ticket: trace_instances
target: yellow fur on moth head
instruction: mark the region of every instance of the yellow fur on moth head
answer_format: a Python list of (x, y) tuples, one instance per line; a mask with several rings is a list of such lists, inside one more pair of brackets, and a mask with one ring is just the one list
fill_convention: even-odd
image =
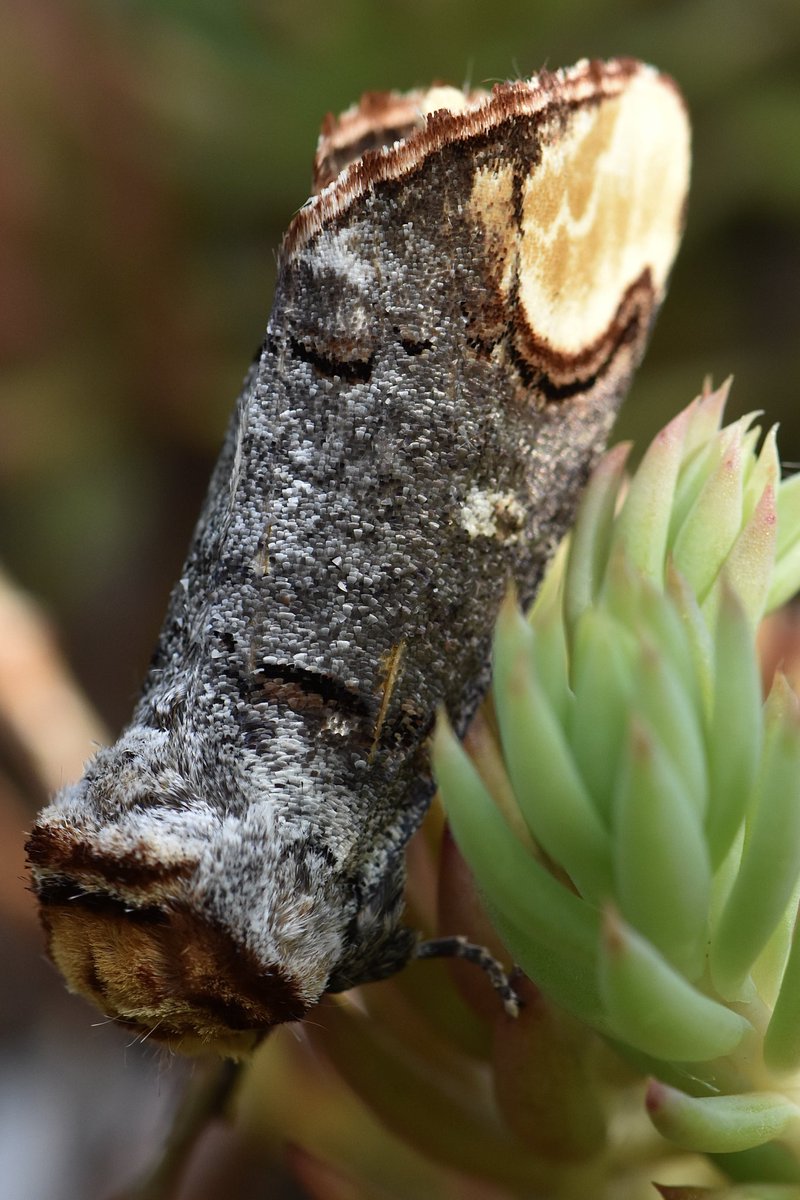
[[(151, 1037), (183, 1053), (196, 1054), (209, 1050), (231, 1057), (239, 1057), (253, 1049), (259, 1039), (252, 1026), (270, 1026), (269, 1012), (254, 1005), (248, 1010), (234, 993), (229, 971), (208, 953), (190, 919), (179, 932), (157, 918), (133, 918), (130, 910), (115, 914), (66, 905), (47, 911), (44, 917), (51, 958), (62, 973), (71, 991), (85, 996), (116, 1021), (144, 1039)], [(231, 1029), (231, 1017), (234, 1003), (250, 1028)]]
[(301, 1017), (309, 1006), (282, 964), (265, 964), (193, 902), (190, 886), (194, 865), (187, 857), (161, 861), (145, 846), (121, 856), (105, 853), (59, 826), (35, 827), (26, 849), (39, 880), (37, 886), (50, 957), (62, 973), (71, 991), (83, 995), (122, 1026), (182, 1053), (197, 1054), (209, 1051), (235, 1058), (248, 1053), (273, 1024)]
[(172, 1050), (191, 1055), (211, 1052), (235, 1059), (253, 1050), (265, 1032), (278, 1022), (301, 1017), (305, 1010), (291, 986), (277, 970), (270, 973), (248, 961), (247, 956), (221, 931), (180, 910), (134, 910), (120, 906), (116, 913), (108, 903), (104, 911), (72, 905), (57, 906), (44, 913), (51, 957), (73, 991), (83, 995), (119, 1023), (142, 1037), (167, 1044)]

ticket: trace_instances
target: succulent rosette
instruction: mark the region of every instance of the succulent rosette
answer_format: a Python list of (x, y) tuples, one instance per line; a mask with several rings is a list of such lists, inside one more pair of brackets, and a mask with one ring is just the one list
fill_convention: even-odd
[[(658, 435), (634, 474), (626, 472), (626, 446), (604, 457), (588, 486), (577, 523), (555, 557), (531, 613), (523, 614), (510, 595), (497, 623), (493, 689), (462, 744), (441, 719), (435, 738), (435, 765), (452, 832), (437, 801), (409, 846), (408, 923), (428, 937), (460, 935), (523, 969), (512, 977), (523, 1006), (512, 1017), (475, 963), (419, 961), (381, 983), (325, 998), (301, 1025), (277, 1028), (247, 1067), (236, 1100), (239, 1145), (284, 1165), (313, 1200), (408, 1200), (741, 1200), (800, 1200), (800, 951), (794, 933), (800, 888), (800, 718), (789, 679), (800, 680), (800, 622), (789, 605), (761, 620), (800, 589), (800, 475), (781, 483), (774, 431), (763, 437), (750, 416), (722, 428), (726, 389), (701, 396)], [(136, 1194), (165, 1195), (190, 1144), (183, 1121), (201, 1128), (220, 1080), (191, 1090), (151, 1181)]]
[(727, 387), (696, 399), (657, 436), (634, 474), (626, 478), (626, 445), (607, 453), (589, 483), (575, 528), (559, 550), (530, 613), (524, 615), (510, 593), (496, 627), (492, 694), (484, 734), (466, 750), (441, 717), (435, 739), (435, 770), (453, 833), (509, 953), (552, 1006), (590, 1030), (651, 1079), (645, 1100), (651, 1122), (669, 1143), (713, 1156), (729, 1177), (791, 1188), (800, 1182), (800, 938), (794, 937), (800, 887), (800, 712), (796, 695), (778, 670), (764, 699), (756, 645), (758, 621), (800, 588), (800, 475), (781, 483), (774, 429), (763, 438), (752, 414), (722, 428)]

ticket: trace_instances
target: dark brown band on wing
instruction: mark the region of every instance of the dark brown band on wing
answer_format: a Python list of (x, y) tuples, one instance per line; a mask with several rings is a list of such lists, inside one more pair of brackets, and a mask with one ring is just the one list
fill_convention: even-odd
[(656, 301), (655, 290), (650, 269), (646, 267), (637, 279), (626, 289), (613, 319), (605, 331), (591, 343), (574, 354), (558, 350), (547, 339), (539, 337), (528, 321), (518, 297), (516, 283), (510, 298), (513, 314), (510, 340), (517, 358), (536, 376), (544, 376), (537, 385), (549, 399), (562, 398), (586, 387), (587, 381), (598, 378), (611, 363), (621, 345), (643, 341), (649, 329)]
[(565, 115), (575, 108), (621, 94), (630, 79), (644, 68), (636, 60), (622, 58), (610, 62), (590, 61), (563, 73), (542, 72), (530, 81), (497, 84), (486, 101), (464, 112), (437, 111), (399, 143), (379, 150), (369, 150), (350, 163), (326, 192), (315, 197), (296, 214), (287, 231), (280, 252), (281, 260), (286, 261), (332, 221), (336, 220), (360, 197), (377, 186), (409, 176), (431, 155), (449, 145), (481, 138), (507, 121), (526, 114), (543, 122), (554, 114)]
[(367, 130), (351, 141), (336, 145), (330, 145), (319, 151), (315, 160), (313, 180), (313, 193), (316, 194), (329, 184), (352, 162), (369, 152), (392, 146), (396, 142), (407, 138), (419, 127), (416, 120), (403, 125), (399, 124)]
[(103, 881), (113, 889), (132, 891), (145, 896), (152, 891), (162, 893), (167, 886), (190, 876), (196, 867), (196, 863), (188, 859), (169, 862), (146, 859), (133, 854), (122, 857), (115, 854), (103, 854), (97, 847), (61, 827), (35, 826), (26, 844), (28, 860), (32, 866), (60, 879)]
[(46, 910), (62, 907), (111, 918), (118, 917), (137, 925), (162, 925), (168, 922), (167, 909), (153, 904), (135, 905), (103, 891), (82, 891), (74, 880), (48, 879), (39, 883), (36, 892), (41, 909), (41, 918), (47, 928), (48, 922)]
[[(323, 121), (313, 167), (313, 194), (317, 193), (333, 181), (350, 164), (368, 152), (390, 147), (397, 141), (406, 139), (425, 124), (420, 110), (429, 89), (405, 93), (369, 91), (363, 94), (357, 104), (337, 116), (329, 112)], [(477, 92), (472, 94), (477, 102), (486, 92)], [(435, 81), (430, 88), (441, 86)]]
[(263, 699), (277, 703), (284, 703), (300, 712), (319, 710), (332, 707), (357, 717), (372, 719), (377, 703), (374, 699), (345, 684), (325, 673), (284, 663), (265, 663), (257, 667), (248, 681), (248, 695), (251, 700)]

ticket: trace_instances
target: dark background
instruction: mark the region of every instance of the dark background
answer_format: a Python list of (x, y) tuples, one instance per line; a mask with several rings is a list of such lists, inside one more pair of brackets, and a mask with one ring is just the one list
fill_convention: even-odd
[[(620, 431), (644, 439), (699, 390), (704, 376), (735, 376), (732, 413), (760, 408), (780, 423), (783, 458), (800, 460), (800, 4), (795, 0), (375, 0), (268, 2), (264, 0), (6, 0), (0, 53), (0, 565), (44, 604), (79, 680), (113, 731), (123, 722), (136, 695), (241, 378), (263, 335), (273, 287), (275, 247), (294, 210), (306, 199), (317, 129), (325, 111), (345, 108), (365, 89), (407, 88), (438, 80), (479, 85), (592, 56), (635, 55), (673, 74), (686, 94), (694, 126), (695, 168), (687, 234), (652, 347), (634, 385)], [(86, 1200), (102, 1180), (121, 1178), (145, 1154), (179, 1068), (163, 1084), (160, 1060), (108, 1031), (89, 1031), (94, 1017), (77, 1001), (68, 1000), (39, 958), (32, 925), (9, 953), (0, 1028), (2, 1145), (12, 1152), (10, 1200)], [(41, 1174), (14, 1173), (27, 1152)]]

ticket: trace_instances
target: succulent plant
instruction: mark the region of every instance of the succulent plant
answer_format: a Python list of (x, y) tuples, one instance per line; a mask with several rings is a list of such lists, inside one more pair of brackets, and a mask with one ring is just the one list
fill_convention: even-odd
[(785, 677), (777, 671), (764, 702), (756, 646), (757, 622), (800, 587), (800, 475), (781, 483), (774, 429), (763, 440), (751, 414), (721, 429), (727, 387), (698, 398), (658, 434), (631, 480), (625, 480), (626, 445), (607, 453), (588, 486), (575, 527), (559, 550), (531, 612), (524, 616), (510, 592), (496, 627), (490, 729), (470, 756), (441, 716), (435, 740), (435, 768), (451, 827), (507, 950), (551, 1003), (587, 1027), (651, 1078), (644, 1098), (651, 1122), (665, 1138), (686, 1149), (719, 1156), (734, 1178), (800, 1181), (800, 942), (793, 937), (800, 890), (800, 706)]

